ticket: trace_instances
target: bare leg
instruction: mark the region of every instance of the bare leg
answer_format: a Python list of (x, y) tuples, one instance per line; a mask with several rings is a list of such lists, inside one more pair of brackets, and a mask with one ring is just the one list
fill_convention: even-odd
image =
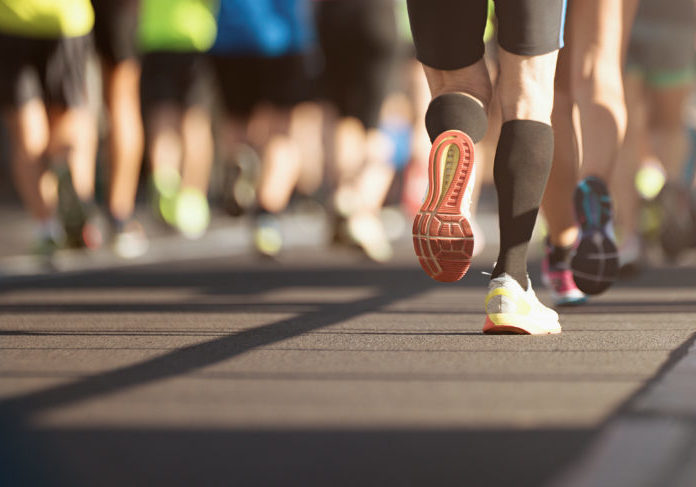
[(289, 110), (273, 110), (269, 112), (271, 118), (269, 122), (270, 126), (270, 137), (264, 148), (261, 165), (261, 173), (258, 190), (258, 201), (262, 208), (273, 213), (279, 212), (286, 208), (300, 175), (300, 154), (295, 143), (289, 135), (290, 114)]
[[(606, 181), (610, 179), (617, 155), (626, 131), (626, 110), (622, 75), (623, 61), (638, 0), (585, 0), (572, 3), (570, 18), (573, 24), (569, 46), (571, 53), (571, 86), (574, 99), (579, 109), (582, 126), (582, 176), (595, 175)], [(621, 21), (617, 29), (617, 20)]]
[(140, 96), (139, 91), (140, 65), (135, 60), (126, 60), (110, 68), (104, 67), (106, 100), (109, 110), (110, 131), (109, 135), (110, 169), (111, 174), (110, 181), (109, 208), (114, 218), (124, 221), (131, 217), (133, 213), (143, 152), (143, 130), (140, 112)]
[(8, 125), (14, 141), (13, 162), (13, 171), (16, 188), (24, 204), (34, 218), (40, 221), (46, 221), (50, 219), (53, 213), (53, 206), (48, 203), (40, 190), (40, 182), (45, 170), (43, 158), (47, 150), (49, 141), (49, 129), (48, 120), (44, 104), (41, 100), (36, 99), (28, 102), (19, 108), (11, 111), (7, 115)]
[(425, 66), (424, 69), (430, 90), (433, 98), (441, 94), (458, 92), (463, 93), (475, 99), (487, 110), (492, 94), (492, 87), (488, 71), (484, 60), (482, 59), (474, 64), (460, 69), (444, 71)]
[(182, 189), (193, 188), (205, 196), (208, 191), (210, 172), (212, 167), (214, 146), (213, 142), (210, 115), (207, 110), (193, 105), (185, 110), (182, 117), (181, 129), (183, 144), (182, 181), (181, 185)]
[(688, 143), (682, 115), (682, 110), (693, 87), (689, 84), (664, 89), (650, 89), (647, 94), (650, 108), (649, 117), (649, 126), (652, 143), (655, 154), (663, 165), (666, 171), (668, 180), (675, 182), (681, 182), (683, 165)]
[(84, 105), (63, 110), (55, 109), (49, 112), (50, 133), (49, 152), (53, 154), (64, 153), (71, 172), (72, 181), (76, 194), (82, 202), (90, 202), (94, 199), (97, 141), (97, 122), (91, 107)]
[(579, 168), (577, 141), (573, 127), (573, 104), (570, 92), (570, 57), (567, 49), (560, 51), (555, 81), (555, 97), (552, 115), (552, 125), (554, 132), (554, 158), (551, 171), (544, 195), (542, 206), (543, 211), (549, 230), (549, 237), (552, 244), (559, 247), (568, 247), (574, 244), (577, 238), (578, 230), (576, 226), (573, 202), (569, 195), (577, 184)]
[(547, 124), (551, 124), (551, 116), (553, 105), (553, 97), (548, 95), (554, 91), (554, 80), (553, 76), (556, 66), (558, 51), (538, 56), (520, 56), (509, 53), (501, 48), (499, 52), (501, 69), (498, 85), (503, 122), (514, 120), (531, 120)]
[(338, 120), (334, 126), (333, 149), (333, 170), (336, 186), (334, 203), (339, 213), (346, 216), (358, 210), (360, 205), (359, 196), (354, 186), (355, 182), (366, 160), (368, 151), (367, 136), (366, 130), (358, 119), (351, 117), (343, 117)]
[(616, 208), (615, 214), (617, 231), (622, 237), (624, 241), (638, 235), (638, 223), (639, 197), (634, 182), (641, 158), (641, 142), (647, 135), (646, 125), (645, 101), (642, 81), (639, 77), (627, 75), (625, 79), (625, 90), (627, 105), (628, 122), (625, 139), (619, 154), (618, 163), (613, 175), (611, 189), (615, 196)]
[(183, 143), (180, 131), (182, 115), (180, 109), (174, 105), (164, 104), (153, 109), (147, 121), (148, 129), (148, 155), (154, 173), (164, 170), (180, 174), (180, 167), (183, 156)]
[(304, 102), (294, 107), (291, 112), (290, 129), (290, 137), (296, 142), (300, 155), (301, 165), (297, 188), (302, 194), (310, 195), (316, 192), (319, 188), (323, 179), (324, 169), (324, 160), (322, 140), (323, 113), (321, 106), (312, 102)]

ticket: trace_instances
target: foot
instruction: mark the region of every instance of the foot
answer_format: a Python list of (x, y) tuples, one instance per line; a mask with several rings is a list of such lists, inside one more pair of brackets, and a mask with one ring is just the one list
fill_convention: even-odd
[(204, 235), (210, 223), (210, 210), (208, 201), (205, 194), (193, 188), (183, 188), (176, 196), (174, 208), (174, 221), (176, 227), (182, 235), (189, 239), (196, 240)]
[(258, 180), (258, 169), (260, 165), (259, 158), (255, 150), (246, 145), (242, 145), (237, 149), (232, 160), (223, 166), (224, 173), (221, 200), (222, 206), (225, 211), (232, 216), (239, 216), (248, 212), (252, 209), (256, 201), (256, 188)]
[(618, 253), (613, 231), (612, 214), (612, 204), (606, 185), (597, 177), (588, 177), (581, 181), (575, 191), (574, 198), (576, 216), (580, 226), (580, 238), (576, 252), (571, 262), (571, 267), (575, 283), (580, 290), (586, 294), (593, 295), (599, 294), (612, 285), (618, 276), (619, 266)]
[(112, 245), (113, 251), (120, 257), (126, 259), (133, 259), (144, 255), (147, 251), (149, 246), (149, 242), (142, 226), (136, 219), (132, 218), (125, 222), (114, 225)]
[(470, 217), (471, 196), (474, 184), (474, 156), (473, 143), (468, 135), (456, 130), (449, 130), (439, 135), (434, 142), (429, 157), (429, 185), (425, 200), (414, 220), (413, 229), (413, 240), (415, 251), (421, 266), (429, 276), (438, 281), (451, 282), (461, 279), (470, 267), (474, 244), (473, 233), (469, 222)]
[(528, 288), (525, 292), (516, 280), (506, 273), (490, 281), (488, 294), (485, 301), (485, 305), (487, 317), (482, 331), (487, 334), (529, 334), (534, 335), (557, 334), (561, 332), (561, 327), (558, 320), (558, 313), (545, 306), (537, 299), (530, 282), (528, 282)]
[(545, 252), (545, 256), (542, 262), (542, 282), (549, 290), (555, 306), (571, 306), (585, 303), (587, 299), (584, 293), (577, 288), (568, 264), (560, 263), (551, 263), (549, 254), (551, 247), (547, 242)]
[(659, 238), (663, 253), (669, 261), (676, 261), (682, 253), (691, 247), (696, 224), (691, 212), (691, 197), (689, 189), (678, 184), (668, 182), (663, 187), (656, 200), (660, 209), (660, 219)]
[(357, 244), (369, 258), (377, 262), (385, 262), (389, 260), (393, 257), (393, 252), (392, 247), (388, 239), (382, 222), (377, 215), (370, 213), (360, 213), (362, 214), (351, 215), (347, 221), (347, 229), (351, 240)]
[(108, 223), (106, 218), (100, 210), (96, 207), (89, 208), (91, 209), (86, 210), (87, 218), (81, 230), (81, 236), (85, 247), (91, 250), (95, 250), (100, 248), (104, 245), (108, 232)]
[(273, 214), (262, 212), (255, 217), (253, 233), (253, 243), (256, 250), (260, 256), (275, 258), (281, 252), (283, 244), (283, 239), (278, 219)]

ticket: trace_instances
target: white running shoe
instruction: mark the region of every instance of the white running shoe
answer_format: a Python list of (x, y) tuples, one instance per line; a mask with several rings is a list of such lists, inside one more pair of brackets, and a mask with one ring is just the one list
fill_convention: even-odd
[(525, 292), (516, 280), (506, 273), (490, 281), (488, 294), (485, 301), (485, 305), (487, 317), (482, 332), (489, 334), (529, 334), (533, 335), (558, 334), (561, 330), (557, 313), (540, 302), (532, 289), (531, 283), (528, 279), (528, 288)]

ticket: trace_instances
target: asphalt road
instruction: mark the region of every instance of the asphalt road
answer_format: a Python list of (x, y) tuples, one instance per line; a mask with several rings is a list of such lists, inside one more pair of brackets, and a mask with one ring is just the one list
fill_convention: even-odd
[[(612, 472), (605, 462), (629, 467), (634, 458), (620, 446), (627, 437), (661, 446), (679, 420), (680, 443), (671, 443), (669, 462), (680, 467), (681, 482), (696, 478), (696, 418), (696, 360), (692, 345), (696, 328), (696, 268), (657, 268), (620, 285), (585, 306), (562, 311), (563, 334), (555, 337), (489, 336), (480, 335), (488, 262), (480, 262), (461, 283), (447, 285), (428, 280), (406, 251), (389, 267), (370, 264), (350, 253), (295, 249), (276, 262), (259, 262), (247, 255), (180, 261), (52, 276), (9, 279), (0, 285), (0, 485), (224, 485), (373, 486), (622, 485), (601, 483)], [(653, 418), (673, 426), (637, 434), (625, 422)], [(658, 486), (666, 478), (662, 468), (642, 463)], [(607, 440), (617, 428), (629, 433)]]

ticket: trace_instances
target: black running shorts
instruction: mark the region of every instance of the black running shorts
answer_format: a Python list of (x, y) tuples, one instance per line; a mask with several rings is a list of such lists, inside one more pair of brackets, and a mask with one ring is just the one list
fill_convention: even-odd
[[(484, 53), (483, 36), (487, 18), (487, 0), (407, 0), (409, 16), (417, 57), (423, 64), (437, 69), (450, 70), (462, 68), (473, 64), (482, 58)], [(565, 18), (566, 0), (495, 0), (495, 9), (497, 21), (498, 42), (502, 48), (511, 53), (524, 56), (541, 55), (561, 48), (563, 44), (563, 30)]]
[(32, 99), (42, 99), (47, 105), (66, 108), (80, 105), (86, 102), (86, 74), (88, 55), (92, 40), (91, 35), (57, 39), (48, 39), (30, 38), (0, 34), (0, 107), (18, 108)]
[(315, 57), (313, 52), (309, 51), (274, 57), (249, 56), (242, 57), (219, 55), (212, 56), (212, 63), (226, 111), (231, 115), (242, 118), (248, 118), (256, 106), (265, 101), (278, 108), (289, 108), (301, 102), (311, 100), (314, 82), (313, 67)]
[(320, 43), (325, 62), (325, 67), (322, 78), (322, 95), (335, 105), (341, 116), (350, 116), (358, 118), (366, 128), (376, 128), (379, 123), (379, 114), (387, 92), (397, 53), (397, 29), (393, 0), (325, 0), (317, 3), (316, 16)]
[(108, 64), (114, 64), (138, 57), (138, 51), (136, 43), (138, 18), (139, 0), (92, 0), (95, 14), (94, 32), (95, 44), (98, 53)]
[(147, 115), (153, 108), (166, 104), (170, 104), (182, 109), (198, 106), (208, 107), (210, 103), (210, 70), (205, 55), (197, 52), (183, 52), (156, 51), (145, 54), (142, 59), (141, 94), (143, 112)]

